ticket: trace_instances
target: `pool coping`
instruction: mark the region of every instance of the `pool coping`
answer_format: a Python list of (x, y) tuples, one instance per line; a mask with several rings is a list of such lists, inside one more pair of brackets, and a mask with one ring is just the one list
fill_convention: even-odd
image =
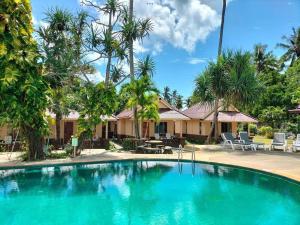
[(82, 165), (85, 164), (93, 164), (110, 163), (134, 161), (158, 161), (179, 162), (197, 163), (204, 164), (222, 166), (238, 169), (251, 171), (254, 172), (282, 179), (286, 181), (300, 186), (300, 180), (284, 175), (274, 172), (256, 168), (245, 166), (227, 163), (213, 161), (203, 160), (195, 160), (193, 161), (189, 159), (180, 159), (180, 160), (173, 158), (158, 158), (144, 157), (146, 158), (140, 157), (142, 158), (134, 158), (112, 159), (107, 159), (91, 161), (92, 160), (86, 161), (72, 161), (52, 162), (47, 164), (43, 161), (39, 161), (34, 164), (12, 165), (0, 165), (0, 170), (20, 169), (33, 168), (53, 167), (58, 166)]

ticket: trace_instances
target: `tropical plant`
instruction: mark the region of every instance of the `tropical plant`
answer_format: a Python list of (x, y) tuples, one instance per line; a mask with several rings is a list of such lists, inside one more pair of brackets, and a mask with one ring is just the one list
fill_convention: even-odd
[(278, 46), (286, 50), (286, 52), (282, 55), (281, 60), (284, 62), (290, 61), (290, 66), (292, 66), (295, 61), (296, 60), (300, 58), (300, 27), (296, 28), (298, 29), (294, 28), (291, 30), (293, 31), (292, 35), (289, 36), (291, 37), (283, 36), (282, 39), (286, 42), (284, 43), (280, 43), (276, 46)]
[(51, 88), (51, 97), (52, 103), (49, 108), (55, 114), (56, 120), (56, 138), (58, 146), (60, 145), (60, 122), (64, 114), (68, 114), (69, 109), (65, 103), (67, 94), (73, 91), (72, 86), (77, 86), (77, 80), (81, 78), (80, 74), (90, 73), (94, 70), (92, 67), (83, 63), (83, 34), (86, 28), (85, 24), (87, 15), (83, 12), (80, 12), (77, 16), (73, 16), (69, 11), (56, 8), (48, 10), (44, 20), (48, 25), (39, 27), (38, 33), (40, 38), (40, 50), (43, 56), (44, 75)]
[[(239, 51), (233, 52), (228, 51), (221, 56), (216, 63), (211, 61), (203, 73), (198, 76), (195, 81), (196, 87), (193, 93), (193, 99), (205, 103), (215, 106), (217, 105), (217, 110), (213, 110), (218, 112), (222, 100), (224, 107), (230, 103), (242, 106), (248, 105), (254, 102), (258, 95), (259, 91), (259, 84), (256, 78), (254, 68), (251, 63), (251, 56), (249, 52), (243, 53)], [(214, 129), (218, 131), (217, 125)]]
[[(97, 57), (96, 57), (89, 62), (94, 62), (100, 60), (107, 59), (105, 75), (105, 84), (107, 88), (110, 82), (117, 82), (125, 75), (119, 63), (126, 58), (125, 49), (126, 46), (121, 42), (120, 35), (120, 28), (119, 23), (121, 22), (120, 19), (124, 6), (119, 0), (108, 0), (103, 4), (93, 1), (83, 0), (82, 3), (86, 6), (90, 7), (95, 10), (99, 14), (104, 16), (100, 16), (102, 17), (89, 15), (90, 18), (92, 18), (89, 25), (89, 31), (88, 31), (86, 47), (90, 53), (94, 53)], [(113, 64), (113, 59), (115, 59), (115, 64)]]
[[(143, 74), (139, 74), (138, 78), (134, 78), (130, 83), (123, 85), (121, 92), (121, 96), (128, 99), (127, 104), (126, 104), (128, 108), (135, 108), (140, 110), (134, 111), (134, 119), (136, 124), (135, 129), (136, 138), (140, 138), (139, 125), (139, 121), (140, 119), (142, 124), (144, 120), (149, 120), (153, 119), (153, 120), (157, 121), (159, 117), (158, 112), (158, 91), (155, 86), (148, 73)], [(143, 62), (141, 61), (136, 65), (144, 65), (147, 61), (147, 60)], [(144, 71), (141, 66), (137, 71)], [(152, 71), (154, 68), (148, 67), (149, 68), (148, 72)]]
[(257, 74), (259, 74), (262, 72), (266, 72), (270, 70), (275, 70), (279, 69), (278, 63), (275, 57), (272, 52), (267, 52), (267, 45), (258, 44), (254, 46), (253, 58), (256, 69)]
[(20, 128), (27, 141), (29, 151), (28, 160), (40, 159), (44, 158), (43, 146), (44, 140), (43, 136), (47, 133), (48, 129), (47, 122), (45, 115), (45, 111), (48, 103), (48, 86), (42, 74), (42, 67), (40, 63), (41, 59), (38, 53), (37, 45), (32, 35), (33, 29), (32, 25), (31, 8), (29, 0), (11, 0), (9, 1), (0, 1), (0, 93), (0, 117), (0, 121), (5, 120), (13, 124), (14, 127)]
[(95, 84), (88, 82), (80, 89), (79, 104), (80, 106), (78, 110), (80, 115), (78, 122), (79, 122), (79, 134), (84, 133), (87, 137), (91, 139), (96, 130), (96, 126), (101, 122), (106, 122), (104, 116), (108, 116), (112, 115), (115, 111), (117, 107), (117, 96), (115, 88), (112, 86), (108, 88), (107, 87), (104, 82), (99, 83), (95, 85)]
[(162, 94), (164, 99), (169, 103), (171, 104), (171, 96), (170, 91), (171, 91), (169, 87), (167, 86), (165, 86), (163, 90), (163, 94)]
[[(220, 99), (219, 99), (218, 95), (214, 96), (216, 97), (214, 104), (214, 117), (213, 122), (211, 128), (210, 134), (208, 136), (208, 140), (206, 141), (210, 142), (210, 138), (212, 135), (213, 129), (214, 131), (214, 137), (216, 141), (218, 134), (218, 125), (217, 127), (218, 121), (218, 113), (219, 103)], [(218, 56), (217, 60), (219, 60), (222, 52), (222, 46), (224, 27), (225, 20), (226, 6), (226, 0), (223, 0), (222, 9), (221, 25), (220, 30), (219, 36), (218, 51)]]
[(284, 109), (279, 107), (269, 106), (265, 108), (259, 116), (260, 121), (274, 128), (281, 128), (281, 125), (283, 122), (285, 115)]

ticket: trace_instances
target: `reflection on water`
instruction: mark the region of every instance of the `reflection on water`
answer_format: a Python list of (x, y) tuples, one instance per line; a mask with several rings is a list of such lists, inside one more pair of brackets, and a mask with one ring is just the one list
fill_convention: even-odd
[(132, 181), (147, 181), (149, 186), (156, 182), (159, 182), (162, 176), (171, 171), (174, 173), (195, 175), (199, 177), (210, 177), (253, 186), (274, 191), (284, 195), (291, 195), (296, 199), (300, 199), (299, 192), (299, 186), (279, 178), (266, 175), (247, 170), (235, 169), (228, 167), (206, 164), (177, 162), (143, 161), (135, 161), (131, 162), (123, 162), (96, 164), (88, 164), (69, 166), (63, 166), (36, 168), (0, 170), (0, 198), (27, 192), (35, 189), (44, 191), (38, 191), (37, 194), (47, 191), (47, 194), (63, 195), (82, 194), (92, 194), (105, 192), (108, 186), (115, 186), (123, 195), (128, 195), (128, 189), (127, 184)]
[[(285, 224), (298, 224), (293, 221), (299, 221), (300, 199), (300, 189), (299, 185), (274, 177), (250, 171), (215, 165), (194, 163), (150, 161), (128, 161), (124, 162), (47, 167), (6, 170), (0, 170), (0, 218), (4, 224), (44, 224), (40, 221), (46, 220), (45, 224), (98, 224), (100, 217), (103, 224), (275, 224), (279, 221), (289, 219)], [(80, 218), (68, 217), (73, 207), (81, 211)], [(14, 212), (14, 221), (8, 220), (6, 214)], [(34, 213), (39, 218), (36, 222), (31, 220), (30, 213)], [(239, 221), (239, 215), (243, 216), (243, 220)], [(276, 217), (272, 214), (276, 211)], [(254, 218), (257, 223), (253, 223)]]

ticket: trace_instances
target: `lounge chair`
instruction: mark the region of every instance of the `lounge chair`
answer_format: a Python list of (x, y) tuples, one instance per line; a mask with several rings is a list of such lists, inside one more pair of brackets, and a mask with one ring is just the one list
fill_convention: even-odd
[(155, 140), (159, 140), (160, 138), (160, 137), (159, 133), (156, 133), (154, 134)]
[(249, 145), (253, 145), (253, 149), (256, 151), (259, 146), (263, 146), (264, 149), (265, 147), (264, 143), (258, 142), (253, 142), (253, 141), (249, 139), (248, 132), (241, 132), (239, 133), (240, 141), (243, 142), (245, 144)]
[(297, 134), (296, 140), (294, 141), (293, 142), (292, 147), (292, 151), (296, 152), (300, 147), (300, 134)]
[(226, 132), (227, 133), (222, 133), (221, 136), (223, 140), (223, 144), (225, 147), (229, 147), (228, 146), (232, 148), (232, 150), (235, 150), (235, 147), (240, 147), (243, 151), (249, 147), (252, 149), (254, 149), (253, 145), (252, 144), (244, 143), (239, 140), (237, 140), (233, 137), (232, 133)]
[(271, 150), (273, 150), (277, 148), (278, 147), (282, 147), (283, 149), (283, 151), (287, 151), (287, 141), (285, 135), (285, 133), (274, 133), (274, 135), (271, 145)]

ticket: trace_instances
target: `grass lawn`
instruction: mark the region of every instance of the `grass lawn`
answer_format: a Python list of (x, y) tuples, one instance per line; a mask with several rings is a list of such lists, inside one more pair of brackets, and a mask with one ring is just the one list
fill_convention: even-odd
[[(261, 142), (268, 145), (271, 144), (272, 139), (267, 138), (263, 136), (258, 136), (258, 135), (254, 137), (253, 141), (256, 142)], [(288, 145), (291, 145), (292, 144), (293, 140), (289, 139), (286, 141), (288, 141)]]

